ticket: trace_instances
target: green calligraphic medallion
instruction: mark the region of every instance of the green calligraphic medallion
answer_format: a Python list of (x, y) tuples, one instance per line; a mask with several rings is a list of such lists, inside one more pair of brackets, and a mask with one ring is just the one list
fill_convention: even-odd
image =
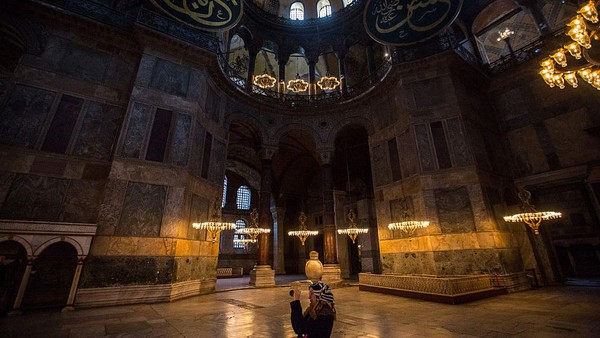
[(383, 44), (400, 46), (414, 44), (432, 38), (445, 29), (455, 20), (459, 13), (462, 5), (463, 0), (368, 0), (364, 14), (364, 25), (369, 35), (375, 40)]
[(209, 31), (222, 31), (231, 28), (238, 23), (241, 18), (243, 9), (243, 0), (149, 0), (154, 6), (169, 16), (192, 27)]

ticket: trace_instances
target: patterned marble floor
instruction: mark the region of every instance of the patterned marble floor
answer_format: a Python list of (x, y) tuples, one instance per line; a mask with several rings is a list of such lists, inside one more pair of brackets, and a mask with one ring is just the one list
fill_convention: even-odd
[[(334, 326), (333, 337), (600, 337), (600, 288), (574, 286), (545, 288), (506, 295), (461, 305), (448, 305), (360, 291), (356, 286), (333, 289), (339, 314)], [(47, 311), (0, 318), (0, 337), (211, 337), (294, 337), (289, 320), (289, 305), (288, 287), (276, 287), (264, 289), (247, 289), (222, 292), (166, 303), (83, 309), (65, 313)], [(309, 302), (303, 295), (303, 307)]]

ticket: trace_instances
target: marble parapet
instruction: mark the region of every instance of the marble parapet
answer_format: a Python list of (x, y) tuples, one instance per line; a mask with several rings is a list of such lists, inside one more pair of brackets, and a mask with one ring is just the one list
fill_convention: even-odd
[(495, 288), (492, 283), (490, 275), (462, 276), (448, 276), (440, 277), (432, 275), (407, 275), (377, 274), (359, 273), (359, 290), (391, 294), (412, 298), (416, 298), (431, 301), (453, 304), (457, 304), (507, 293), (505, 288)]

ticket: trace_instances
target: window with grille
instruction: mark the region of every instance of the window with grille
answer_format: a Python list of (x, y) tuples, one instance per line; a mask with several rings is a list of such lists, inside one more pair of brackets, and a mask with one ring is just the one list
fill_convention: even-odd
[(304, 20), (304, 7), (302, 3), (300, 2), (294, 2), (290, 7), (290, 19), (295, 20)]
[(223, 190), (222, 201), (222, 208), (224, 208), (226, 204), (226, 198), (227, 188), (228, 180), (226, 175), (224, 178)]
[[(245, 237), (245, 235), (239, 234), (234, 233), (233, 240), (233, 248), (236, 249), (244, 249), (245, 247), (244, 243), (238, 242), (235, 241), (237, 240), (246, 238)], [(235, 221), (236, 229), (239, 229), (246, 228), (246, 223), (243, 219), (239, 219)]]
[(321, 18), (329, 16), (331, 16), (331, 6), (329, 0), (320, 0), (317, 4), (317, 9), (318, 17)]
[(247, 186), (243, 185), (238, 188), (237, 193), (237, 198), (236, 202), (237, 206), (237, 209), (249, 210), (250, 209), (251, 197), (251, 192), (250, 190)]

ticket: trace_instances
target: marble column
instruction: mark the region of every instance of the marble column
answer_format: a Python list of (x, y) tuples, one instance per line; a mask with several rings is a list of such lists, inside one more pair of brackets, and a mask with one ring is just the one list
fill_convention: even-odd
[[(273, 229), (273, 220), (270, 207), (271, 203), (271, 185), (272, 175), (271, 160), (275, 150), (274, 148), (265, 148), (260, 150), (261, 166), (261, 182), (260, 191), (259, 214), (259, 227)], [(275, 271), (271, 268), (270, 261), (270, 250), (271, 234), (262, 234), (258, 236), (258, 241), (257, 264), (250, 273), (250, 283), (258, 287), (266, 287), (275, 285)]]
[(346, 60), (347, 50), (341, 50), (337, 52), (339, 71), (340, 86), (340, 90), (342, 94), (342, 96), (346, 95), (348, 90), (347, 86), (346, 75)]
[(370, 81), (371, 85), (375, 84), (377, 81), (377, 73), (376, 75), (377, 70), (375, 62), (373, 47), (373, 45), (367, 45), (365, 48), (369, 74), (370, 76)]
[(285, 247), (284, 219), (285, 219), (286, 207), (276, 207), (274, 214), (275, 217), (273, 230), (274, 232), (273, 236), (274, 240), (273, 249), (274, 253), (273, 258), (273, 267), (277, 275), (278, 274), (285, 274), (285, 257), (284, 253)]
[(280, 94), (284, 94), (286, 91), (286, 81), (285, 72), (286, 64), (288, 63), (290, 55), (289, 53), (278, 53), (278, 85), (277, 89)]
[(21, 314), (21, 310), (20, 310), (25, 291), (26, 291), (29, 279), (31, 275), (32, 268), (35, 257), (27, 257), (27, 265), (22, 277), (22, 279), (12, 309), (8, 314), (9, 315)]
[(64, 312), (69, 311), (73, 311), (74, 309), (74, 301), (79, 282), (83, 264), (85, 257), (78, 257), (78, 260), (71, 287), (66, 306), (61, 310)]
[(327, 283), (333, 283), (341, 281), (341, 270), (338, 263), (337, 252), (337, 237), (335, 221), (334, 198), (333, 194), (334, 188), (331, 163), (333, 155), (333, 150), (320, 151), (320, 156), (322, 172), (323, 196), (323, 221), (324, 259), (323, 276), (322, 280)]
[(248, 60), (248, 72), (247, 76), (246, 89), (248, 92), (252, 92), (253, 84), (253, 77), (254, 75), (256, 58), (259, 51), (259, 50), (253, 48), (249, 48), (248, 51), (249, 55)]
[(310, 59), (308, 60), (309, 76), (309, 95), (312, 95), (311, 96), (316, 94), (316, 65), (318, 58), (317, 56), (317, 59)]

